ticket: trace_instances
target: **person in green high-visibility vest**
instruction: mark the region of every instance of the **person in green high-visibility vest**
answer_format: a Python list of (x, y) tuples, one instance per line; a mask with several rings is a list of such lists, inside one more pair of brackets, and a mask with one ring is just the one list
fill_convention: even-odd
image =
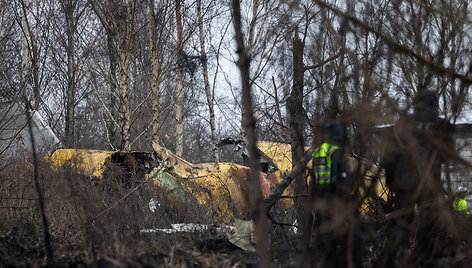
[[(314, 165), (315, 179), (315, 183), (321, 185), (330, 185), (336, 183), (336, 176), (339, 169), (338, 165), (337, 158), (332, 155), (339, 150), (339, 146), (331, 144), (327, 142), (325, 142), (313, 153)], [(332, 174), (334, 176), (332, 179)]]
[(471, 215), (470, 214), (467, 202), (465, 198), (467, 194), (468, 190), (466, 187), (461, 186), (457, 188), (455, 192), (455, 198), (453, 202), (453, 206), (454, 210), (459, 211), (457, 212), (463, 213), (467, 215)]
[(312, 179), (310, 183), (310, 199), (312, 211), (314, 232), (315, 236), (314, 241), (317, 247), (317, 252), (323, 252), (324, 256), (329, 263), (324, 264), (329, 265), (339, 266), (346, 263), (346, 260), (338, 256), (347, 256), (346, 254), (350, 247), (352, 256), (355, 263), (360, 261), (358, 250), (357, 235), (354, 244), (348, 245), (349, 241), (345, 236), (346, 230), (347, 219), (346, 215), (353, 215), (346, 210), (350, 194), (348, 183), (347, 156), (344, 149), (347, 142), (344, 127), (341, 123), (334, 122), (323, 125), (323, 134), (324, 142), (316, 149), (312, 155)]
[(313, 160), (313, 169), (315, 177), (314, 180), (316, 192), (321, 195), (337, 193), (342, 195), (346, 194), (347, 184), (347, 158), (342, 147), (344, 142), (344, 130), (342, 125), (337, 123), (325, 124), (323, 132), (324, 132), (325, 140), (315, 151), (312, 156)]

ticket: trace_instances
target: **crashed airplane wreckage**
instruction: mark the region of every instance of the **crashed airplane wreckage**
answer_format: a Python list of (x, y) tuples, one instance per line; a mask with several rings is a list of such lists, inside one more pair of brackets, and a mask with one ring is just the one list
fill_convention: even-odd
[[(249, 211), (247, 178), (250, 171), (249, 167), (227, 162), (193, 164), (177, 156), (168, 150), (153, 143), (154, 153), (75, 149), (58, 149), (50, 153), (47, 158), (53, 168), (67, 167), (78, 173), (98, 180), (106, 174), (109, 166), (116, 165), (123, 167), (126, 171), (137, 170), (144, 180), (151, 180), (158, 187), (168, 192), (174, 200), (178, 200), (184, 204), (200, 205), (219, 223), (230, 223), (236, 218), (244, 218), (248, 216)], [(261, 172), (260, 177), (264, 197), (269, 196), (273, 187), (281, 181), (282, 175), (280, 171), (268, 174)], [(285, 198), (276, 203), (279, 208), (286, 209), (292, 205), (292, 199)], [(288, 189), (286, 195), (290, 194)]]
[[(171, 195), (171, 199), (178, 200), (184, 204), (193, 205), (197, 204), (203, 207), (216, 222), (226, 224), (232, 223), (236, 219), (248, 218), (250, 210), (248, 200), (248, 186), (247, 179), (250, 171), (249, 167), (229, 162), (193, 164), (177, 156), (168, 150), (156, 144), (153, 144), (154, 153), (72, 149), (59, 149), (49, 154), (47, 158), (53, 168), (68, 167), (81, 174), (95, 178), (101, 178), (107, 172), (107, 168), (111, 164), (119, 165), (127, 171), (133, 170), (146, 181), (151, 180), (158, 187)], [(292, 169), (290, 145), (276, 142), (258, 142), (258, 147), (269, 163), (263, 163), (272, 167), (264, 168), (259, 177), (264, 198), (268, 197), (275, 188)], [(293, 204), (293, 191), (292, 187), (288, 187), (277, 202), (276, 207), (283, 210), (290, 208)], [(380, 198), (387, 200), (388, 191), (382, 177), (374, 187), (375, 191)], [(359, 189), (360, 194), (371, 185), (372, 177), (379, 175), (375, 170), (368, 170), (365, 176), (364, 186)], [(365, 214), (372, 210), (372, 198), (365, 198), (360, 212)], [(355, 160), (351, 159), (351, 169), (353, 169)]]

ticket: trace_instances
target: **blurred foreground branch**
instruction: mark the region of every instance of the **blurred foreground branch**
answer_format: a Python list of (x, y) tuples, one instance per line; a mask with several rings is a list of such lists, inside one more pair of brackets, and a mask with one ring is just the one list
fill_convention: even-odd
[(250, 57), (247, 49), (244, 43), (244, 35), (242, 31), (241, 15), (240, 4), (239, 0), (232, 0), (233, 21), (235, 30), (235, 39), (237, 43), (237, 47), (238, 59), (237, 64), (241, 75), (242, 93), (243, 123), (247, 139), (249, 152), (251, 161), (250, 165), (251, 169), (249, 176), (250, 194), (249, 193), (252, 216), (256, 225), (255, 229), (256, 239), (256, 249), (261, 267), (271, 267), (271, 260), (269, 248), (268, 223), (265, 211), (266, 210), (261, 192), (260, 177), (259, 154), (256, 142), (256, 124), (253, 113), (251, 90), (249, 74), (250, 72)]
[(281, 198), (284, 191), (292, 182), (296, 177), (301, 176), (305, 172), (307, 163), (311, 160), (312, 154), (314, 150), (313, 148), (310, 148), (305, 154), (301, 161), (297, 164), (295, 166), (290, 173), (286, 174), (281, 182), (277, 184), (271, 193), (272, 194), (265, 199), (265, 205), (268, 210), (270, 208)]
[(38, 199), (39, 203), (41, 218), (42, 218), (44, 237), (44, 241), (47, 257), (47, 265), (52, 265), (54, 261), (53, 249), (52, 249), (47, 217), (46, 217), (44, 197), (39, 181), (38, 168), (38, 163), (33, 132), (32, 121), (28, 103), (25, 95), (24, 97), (25, 109), (28, 128), (29, 131), (33, 158), (33, 173), (35, 188), (38, 195)]

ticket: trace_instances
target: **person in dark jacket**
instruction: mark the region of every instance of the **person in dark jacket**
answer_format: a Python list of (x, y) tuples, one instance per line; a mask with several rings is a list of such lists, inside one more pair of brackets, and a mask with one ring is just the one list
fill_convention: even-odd
[(440, 204), (445, 192), (441, 178), (441, 167), (446, 161), (447, 152), (443, 149), (450, 143), (449, 135), (451, 128), (448, 122), (438, 116), (438, 100), (436, 94), (431, 91), (425, 91), (418, 94), (413, 103), (414, 111), (413, 115), (403, 114), (390, 131), (386, 133), (385, 146), (381, 165), (385, 171), (387, 186), (395, 195), (394, 209), (401, 215), (391, 221), (392, 225), (389, 229), (390, 236), (389, 247), (392, 250), (383, 264), (393, 265), (394, 259), (398, 259), (403, 254), (408, 254), (411, 247), (411, 229), (414, 221), (419, 222), (420, 226), (430, 224), (439, 224), (434, 234), (430, 233), (431, 228), (419, 228), (415, 235), (417, 244), (414, 248), (418, 253), (418, 258), (422, 254), (433, 254), (433, 237), (441, 232), (442, 222), (438, 213), (438, 204)]

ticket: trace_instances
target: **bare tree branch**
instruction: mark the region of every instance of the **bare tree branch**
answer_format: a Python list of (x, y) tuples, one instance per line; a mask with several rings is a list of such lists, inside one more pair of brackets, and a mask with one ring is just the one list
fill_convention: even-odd
[(239, 57), (237, 64), (241, 74), (242, 92), (243, 124), (247, 138), (249, 151), (251, 162), (251, 171), (249, 175), (250, 194), (252, 215), (256, 225), (255, 231), (256, 243), (256, 251), (260, 259), (260, 263), (261, 267), (270, 267), (271, 260), (269, 248), (268, 226), (263, 199), (261, 192), (260, 177), (259, 154), (256, 142), (256, 123), (253, 114), (252, 100), (249, 73), (250, 65), (250, 58), (247, 50), (244, 44), (241, 21), (241, 13), (239, 0), (232, 0), (233, 21), (235, 32), (235, 37), (237, 45), (237, 52)]
[(426, 66), (433, 71), (440, 74), (442, 73), (447, 75), (461, 80), (466, 84), (472, 84), (472, 77), (465, 75), (457, 73), (453, 68), (447, 68), (441, 64), (436, 62), (417, 53), (412, 50), (406, 46), (401, 44), (385, 34), (375, 29), (364, 22), (360, 21), (352, 15), (348, 14), (337, 8), (329, 5), (320, 0), (315, 0), (321, 8), (326, 8), (338, 15), (350, 21), (356, 25), (374, 34), (379, 37), (390, 47), (396, 51), (403, 54), (409, 55), (415, 58)]

